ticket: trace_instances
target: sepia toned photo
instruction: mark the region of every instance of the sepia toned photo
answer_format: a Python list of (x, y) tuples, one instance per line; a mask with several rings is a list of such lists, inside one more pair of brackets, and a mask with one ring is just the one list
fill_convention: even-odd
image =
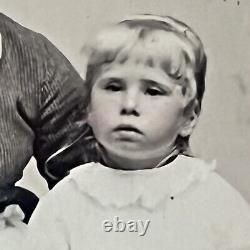
[(250, 2), (246, 0), (150, 0), (123, 1), (78, 0), (73, 2), (55, 0), (51, 1), (28, 0), (24, 2), (1, 0), (0, 5), (0, 220), (0, 248), (4, 250), (47, 250), (51, 249), (66, 250), (110, 250), (114, 249), (127, 250), (250, 250), (250, 89), (249, 85), (250, 45)]

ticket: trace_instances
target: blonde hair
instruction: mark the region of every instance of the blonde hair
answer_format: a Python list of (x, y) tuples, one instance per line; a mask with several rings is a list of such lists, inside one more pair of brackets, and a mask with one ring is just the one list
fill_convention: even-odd
[[(207, 60), (203, 45), (198, 35), (187, 25), (169, 16), (161, 16), (145, 14), (141, 15), (130, 16), (119, 23), (111, 26), (101, 32), (82, 49), (84, 74), (87, 94), (86, 103), (86, 107), (89, 102), (93, 83), (101, 67), (116, 62), (122, 63), (126, 62), (131, 54), (136, 53), (141, 60), (150, 67), (154, 67), (155, 64), (159, 64), (169, 76), (175, 79), (177, 84), (181, 84), (183, 95), (187, 95), (191, 98), (188, 106), (192, 106), (195, 99), (196, 100), (195, 113), (199, 115), (201, 108), (202, 99), (205, 88), (205, 82), (206, 64)], [(94, 161), (100, 161), (103, 149), (95, 139), (92, 131), (86, 121), (82, 121), (86, 123), (86, 129), (83, 133), (86, 141), (83, 153), (83, 162)], [(183, 138), (180, 135), (175, 142), (181, 154), (190, 154), (189, 141), (189, 136)], [(169, 46), (171, 38), (173, 41), (172, 45), (179, 50), (172, 50)]]
[[(109, 64), (113, 62), (117, 62), (122, 63), (126, 62), (131, 54), (136, 53), (140, 50), (145, 64), (153, 67), (160, 59), (161, 66), (167, 74), (176, 79), (176, 83), (182, 85), (183, 94), (189, 95), (190, 99), (187, 109), (193, 106), (194, 101), (197, 100), (197, 105), (195, 105), (195, 113), (199, 115), (201, 108), (202, 99), (205, 88), (205, 82), (206, 64), (207, 60), (203, 45), (198, 35), (187, 25), (169, 16), (164, 17), (153, 15), (136, 15), (127, 18), (121, 22), (108, 28), (99, 33), (88, 45), (83, 48), (83, 54), (86, 60), (86, 72), (85, 79), (90, 93), (94, 79), (103, 65)], [(178, 137), (176, 142), (181, 153), (190, 154), (189, 141), (189, 136), (187, 137)], [(172, 39), (179, 49), (179, 54), (176, 54), (176, 50), (171, 50), (167, 42)]]

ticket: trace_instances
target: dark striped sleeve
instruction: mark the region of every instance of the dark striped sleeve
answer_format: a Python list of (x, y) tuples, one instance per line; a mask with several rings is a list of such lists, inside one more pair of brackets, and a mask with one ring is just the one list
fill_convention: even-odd
[[(79, 137), (82, 132), (81, 121), (85, 115), (85, 93), (83, 81), (68, 61), (46, 38), (44, 41), (46, 46), (47, 54), (49, 58), (46, 62), (46, 78), (42, 82), (40, 92), (40, 110), (39, 125), (35, 142), (35, 155), (38, 162), (38, 167), (41, 174), (48, 180), (51, 187), (57, 182), (66, 174), (66, 170), (59, 172), (64, 173), (60, 176), (54, 176), (55, 178), (50, 179), (50, 175), (44, 170), (44, 164), (48, 157), (50, 156), (63, 146), (69, 144), (77, 138)], [(60, 168), (68, 168), (73, 162), (64, 161), (64, 165)], [(83, 149), (80, 148), (74, 150), (79, 151)]]
[(55, 152), (61, 147), (78, 137), (81, 132), (77, 122), (83, 117), (84, 95), (85, 95), (83, 81), (68, 61), (47, 39), (40, 35), (21, 26), (2, 14), (0, 14), (0, 30), (2, 37), (2, 57), (0, 60), (0, 174), (0, 187), (4, 187), (8, 185), (12, 185), (21, 178), (23, 169), (33, 154), (36, 157), (39, 169), (41, 173), (50, 184), (50, 179), (44, 171), (44, 163), (49, 156)]

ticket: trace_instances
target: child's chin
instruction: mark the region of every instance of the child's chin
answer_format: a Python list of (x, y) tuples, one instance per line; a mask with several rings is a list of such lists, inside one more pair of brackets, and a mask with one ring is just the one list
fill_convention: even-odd
[(118, 168), (122, 169), (127, 170), (136, 170), (152, 168), (154, 164), (150, 164), (151, 162), (147, 157), (146, 153), (142, 151), (136, 150), (134, 148), (130, 149), (123, 150), (123, 149), (116, 148), (115, 150), (109, 153), (108, 152), (109, 158), (109, 159), (115, 163), (117, 164), (113, 164), (111, 165), (121, 166)]

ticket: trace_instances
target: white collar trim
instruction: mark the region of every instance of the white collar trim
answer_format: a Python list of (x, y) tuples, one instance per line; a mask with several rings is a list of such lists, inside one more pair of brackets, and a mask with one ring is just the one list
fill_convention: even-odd
[(165, 200), (178, 195), (185, 191), (189, 186), (195, 182), (200, 182), (205, 180), (207, 176), (216, 166), (216, 162), (207, 163), (198, 159), (179, 155), (174, 161), (162, 167), (158, 168), (143, 170), (128, 171), (112, 169), (104, 166), (99, 163), (89, 163), (78, 167), (72, 170), (69, 177), (79, 191), (87, 197), (93, 199), (102, 206), (105, 207), (109, 206), (121, 209), (124, 207), (133, 206), (139, 206), (149, 210), (153, 209), (157, 204)]

